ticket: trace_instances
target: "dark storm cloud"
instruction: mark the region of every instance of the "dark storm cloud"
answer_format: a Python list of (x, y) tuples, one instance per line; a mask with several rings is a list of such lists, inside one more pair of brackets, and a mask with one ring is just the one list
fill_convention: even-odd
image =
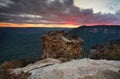
[[(2, 0), (1, 2), (0, 0), (1, 5), (0, 3), (0, 17), (1, 17), (0, 21), (17, 21), (21, 19), (20, 23), (23, 20), (27, 21), (30, 20), (36, 19), (36, 16), (44, 16), (40, 19), (38, 20), (45, 20), (54, 19), (54, 18), (56, 19), (59, 15), (63, 15), (64, 13), (64, 11), (67, 11), (65, 10), (73, 7), (73, 1), (71, 0), (64, 0), (66, 1), (60, 0)], [(23, 15), (27, 15), (28, 13), (29, 17)], [(75, 11), (73, 10), (75, 9), (71, 10), (71, 11)], [(75, 6), (74, 8), (76, 9)], [(16, 16), (17, 15), (19, 16)]]
[[(2, 12), (13, 13), (19, 13), (17, 14), (22, 13), (37, 14), (49, 14), (46, 12), (55, 13), (55, 12), (58, 13), (59, 12), (60, 13), (65, 10), (65, 9), (70, 7), (73, 6), (73, 1), (71, 0), (64, 0), (66, 1), (60, 0), (8, 0), (4, 1), (6, 0), (2, 0), (5, 2), (2, 2), (2, 5), (4, 3), (6, 7), (0, 7), (0, 9)], [(8, 2), (8, 1), (14, 3), (11, 5), (6, 3)], [(1, 3), (1, 0), (0, 2)]]
[(0, 0), (0, 21), (3, 22), (27, 23), (63, 23), (80, 24), (120, 24), (120, 11), (116, 12), (116, 14), (103, 14), (99, 12), (100, 13), (93, 13), (93, 10), (91, 9), (79, 9), (79, 8), (74, 6), (73, 1), (74, 0)]

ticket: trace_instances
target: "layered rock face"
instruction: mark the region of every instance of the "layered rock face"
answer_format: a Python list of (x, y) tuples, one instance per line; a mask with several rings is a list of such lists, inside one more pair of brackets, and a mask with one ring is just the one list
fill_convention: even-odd
[(81, 50), (80, 46), (83, 42), (81, 39), (76, 36), (71, 36), (66, 33), (63, 31), (54, 31), (50, 32), (46, 34), (42, 37), (43, 41), (43, 46), (44, 56), (42, 57), (47, 58), (55, 58), (63, 60), (68, 60), (73, 59), (82, 58), (83, 54), (82, 49)]

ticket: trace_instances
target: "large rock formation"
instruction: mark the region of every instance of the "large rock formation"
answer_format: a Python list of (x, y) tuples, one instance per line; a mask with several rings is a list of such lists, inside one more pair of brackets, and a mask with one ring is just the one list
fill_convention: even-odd
[[(24, 73), (28, 73), (32, 74), (28, 76), (27, 79), (119, 79), (120, 77), (120, 71), (119, 73), (120, 65), (120, 61), (115, 61), (103, 60), (99, 60), (83, 59), (73, 60), (68, 62), (62, 63), (59, 62), (61, 61), (54, 59), (47, 59), (40, 61), (36, 63), (32, 64), (22, 68), (19, 68), (12, 70), (12, 73), (16, 74), (16, 75), (23, 71)], [(17, 79), (22, 79), (18, 77), (17, 77)]]
[(43, 41), (43, 46), (44, 56), (42, 57), (47, 58), (55, 58), (63, 60), (67, 60), (81, 58), (83, 55), (82, 48), (81, 50), (80, 46), (83, 42), (81, 39), (76, 36), (72, 35), (74, 36), (71, 35), (71, 36), (66, 33), (63, 31), (54, 31), (50, 32), (46, 34), (42, 37)]

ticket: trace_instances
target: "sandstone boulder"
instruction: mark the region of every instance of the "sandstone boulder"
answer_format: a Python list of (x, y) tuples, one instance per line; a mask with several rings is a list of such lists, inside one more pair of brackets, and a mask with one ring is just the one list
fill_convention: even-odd
[(80, 47), (80, 46), (83, 42), (83, 40), (82, 40), (76, 36), (72, 35), (69, 35), (63, 31), (53, 31), (51, 32), (50, 32), (46, 34), (42, 37), (43, 43), (43, 50), (44, 54), (43, 57), (46, 58), (55, 58), (63, 60), (67, 60), (81, 58), (83, 57), (83, 52), (81, 48)]

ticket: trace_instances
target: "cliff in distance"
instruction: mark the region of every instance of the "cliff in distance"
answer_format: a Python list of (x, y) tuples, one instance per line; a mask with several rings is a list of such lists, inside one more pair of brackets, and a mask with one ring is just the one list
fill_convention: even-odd
[(70, 34), (74, 35), (73, 34), (77, 35), (77, 36), (82, 38), (84, 41), (84, 45), (82, 47), (84, 51), (88, 53), (91, 47), (97, 44), (102, 44), (103, 45), (107, 43), (112, 40), (120, 38), (120, 26), (118, 25), (119, 26), (115, 25), (98, 25), (94, 26), (82, 26), (78, 28), (73, 29), (69, 31), (69, 35)]

